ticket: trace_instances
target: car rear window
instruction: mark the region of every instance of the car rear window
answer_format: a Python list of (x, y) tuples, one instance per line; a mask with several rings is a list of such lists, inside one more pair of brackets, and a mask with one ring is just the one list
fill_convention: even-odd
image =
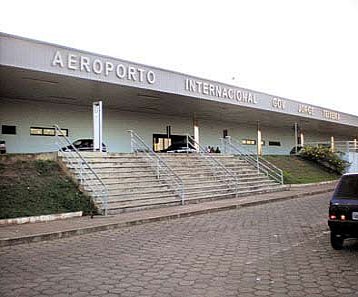
[(348, 176), (343, 176), (337, 188), (335, 195), (338, 198), (354, 199), (358, 199), (358, 175), (346, 175)]

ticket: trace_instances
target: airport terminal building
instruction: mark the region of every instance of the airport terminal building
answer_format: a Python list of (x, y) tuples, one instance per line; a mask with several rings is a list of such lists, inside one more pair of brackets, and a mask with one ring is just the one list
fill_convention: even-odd
[(293, 147), (309, 142), (352, 141), (358, 138), (358, 117), (356, 116), (325, 108), (201, 78), (75, 49), (0, 33), (0, 118), (1, 132), (0, 139), (6, 142), (7, 153), (31, 153), (55, 151), (55, 131), (52, 125), (57, 124), (71, 140), (93, 138), (93, 102), (101, 101), (103, 106), (103, 141), (111, 152), (130, 152), (129, 130), (135, 131), (156, 151), (163, 150), (174, 142), (183, 140), (186, 134), (192, 135), (203, 146), (220, 147), (220, 137), (231, 136), (248, 149), (255, 151), (259, 148), (263, 154), (288, 154)]

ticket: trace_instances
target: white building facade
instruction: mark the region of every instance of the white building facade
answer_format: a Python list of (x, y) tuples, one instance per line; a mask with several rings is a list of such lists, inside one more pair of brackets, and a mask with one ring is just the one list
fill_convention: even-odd
[(103, 101), (103, 141), (111, 152), (130, 152), (130, 144), (128, 130), (133, 130), (144, 138), (146, 143), (156, 150), (165, 149), (171, 142), (179, 140), (187, 134), (194, 135), (194, 127), (197, 127), (197, 138), (202, 146), (220, 147), (220, 138), (228, 135), (237, 140), (249, 150), (256, 151), (261, 134), (262, 154), (288, 154), (295, 145), (304, 142), (326, 142), (332, 139), (337, 140), (352, 141), (358, 137), (358, 117), (332, 110), (284, 98), (174, 72), (69, 48), (0, 33), (0, 119), (1, 131), (0, 140), (5, 140), (8, 153), (30, 153), (56, 151), (53, 125), (57, 124), (65, 131), (71, 140), (93, 138), (92, 103), (96, 101)]

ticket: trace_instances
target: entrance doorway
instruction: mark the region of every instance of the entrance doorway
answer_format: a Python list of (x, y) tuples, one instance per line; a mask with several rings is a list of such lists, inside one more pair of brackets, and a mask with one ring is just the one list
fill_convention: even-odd
[(158, 134), (153, 134), (153, 149), (156, 153), (157, 152), (167, 149), (169, 146), (174, 145), (181, 143), (186, 145), (186, 135), (178, 135)]

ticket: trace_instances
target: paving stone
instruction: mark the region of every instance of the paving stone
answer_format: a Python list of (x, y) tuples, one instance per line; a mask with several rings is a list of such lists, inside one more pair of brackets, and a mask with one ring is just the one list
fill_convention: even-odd
[(326, 194), (304, 198), (168, 221), (163, 221), (51, 241), (0, 248), (0, 284), (2, 296), (78, 296), (148, 296), (174, 296), (206, 296), (210, 297), (237, 296), (357, 296), (358, 284), (358, 241), (353, 241), (342, 250), (337, 252), (330, 247), (327, 223), (327, 207), (329, 198)]

